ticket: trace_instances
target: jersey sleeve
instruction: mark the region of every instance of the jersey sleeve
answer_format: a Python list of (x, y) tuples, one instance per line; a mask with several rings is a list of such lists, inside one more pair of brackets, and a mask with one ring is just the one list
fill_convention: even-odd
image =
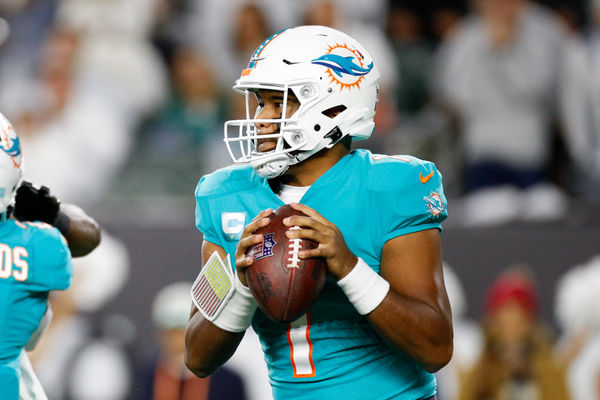
[(202, 177), (197, 186), (195, 194), (196, 198), (195, 219), (197, 229), (202, 232), (204, 240), (205, 240), (223, 247), (219, 233), (216, 228), (219, 226), (219, 221), (215, 221), (215, 217), (211, 211), (211, 205), (210, 205), (212, 196), (210, 194), (211, 180), (209, 175)]
[(34, 290), (48, 291), (53, 290), (66, 290), (70, 285), (72, 280), (73, 268), (71, 255), (66, 241), (57, 229), (53, 228), (40, 229), (35, 233), (34, 248), (35, 255), (29, 261), (35, 265), (30, 265), (33, 274)]
[(447, 201), (443, 191), (442, 176), (433, 163), (419, 160), (418, 163), (411, 164), (405, 174), (400, 175), (403, 183), (391, 193), (390, 204), (393, 208), (388, 218), (383, 219), (386, 227), (384, 234), (384, 242), (398, 236), (432, 228), (442, 229), (442, 221), (447, 218)]

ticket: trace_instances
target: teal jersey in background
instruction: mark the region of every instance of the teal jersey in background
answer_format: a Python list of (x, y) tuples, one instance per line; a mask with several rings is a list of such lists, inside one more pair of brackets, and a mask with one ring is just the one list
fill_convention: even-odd
[(20, 353), (38, 326), (46, 311), (48, 294), (52, 290), (63, 290), (69, 287), (72, 276), (71, 256), (66, 241), (57, 229), (45, 223), (21, 223), (14, 220), (0, 221), (0, 399), (18, 400), (20, 371), (18, 366)]
[[(323, 292), (307, 313), (292, 324), (280, 324), (271, 320), (258, 309), (253, 320), (253, 326), (260, 338), (275, 399), (367, 399), (371, 400), (399, 398), (416, 400), (435, 395), (436, 380), (407, 355), (393, 350), (381, 340), (365, 316), (361, 316), (334, 281), (328, 278)], [(316, 181), (301, 199), (301, 203), (313, 208), (340, 229), (350, 250), (378, 273), (380, 268), (382, 248), (387, 241), (397, 236), (428, 229), (441, 229), (441, 223), (447, 216), (446, 200), (443, 191), (441, 174), (432, 163), (409, 156), (375, 155), (366, 150), (355, 150), (343, 158)], [(258, 177), (249, 166), (232, 166), (202, 177), (196, 191), (196, 223), (205, 240), (220, 246), (229, 254), (233, 266), (236, 245), (244, 227), (263, 209), (280, 207), (283, 203), (272, 191), (266, 179)]]

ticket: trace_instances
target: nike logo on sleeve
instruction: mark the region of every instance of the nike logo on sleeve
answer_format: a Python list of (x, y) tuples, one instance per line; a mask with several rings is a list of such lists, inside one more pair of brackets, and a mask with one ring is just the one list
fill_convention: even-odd
[(428, 182), (430, 180), (434, 173), (434, 171), (431, 171), (428, 175), (424, 176), (423, 176), (421, 172), (419, 175), (420, 182), (424, 184)]

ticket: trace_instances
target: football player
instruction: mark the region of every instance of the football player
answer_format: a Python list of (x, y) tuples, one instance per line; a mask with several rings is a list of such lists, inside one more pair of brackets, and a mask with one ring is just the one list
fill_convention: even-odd
[[(302, 26), (282, 31), (265, 40), (256, 50), (233, 89), (246, 96), (246, 119), (225, 122), (225, 142), (236, 164), (202, 177), (196, 189), (196, 223), (203, 236), (203, 268), (192, 295), (194, 304), (186, 334), (186, 365), (199, 377), (209, 376), (234, 353), (245, 331), (251, 324), (260, 337), (275, 399), (436, 399), (436, 382), (433, 374), (451, 360), (453, 335), (450, 307), (443, 280), (440, 235), (442, 222), (447, 216), (441, 176), (434, 164), (409, 156), (377, 155), (365, 150), (351, 150), (351, 140), (366, 139), (372, 134), (378, 95), (379, 72), (367, 50), (351, 37), (330, 27)], [(291, 216), (284, 222), (288, 227), (299, 226), (286, 232), (287, 237), (311, 239), (319, 243), (317, 249), (300, 251), (300, 258), (324, 257), (328, 270), (328, 280), (321, 295), (306, 314), (290, 324), (275, 323), (259, 310), (246, 284), (245, 271), (254, 262), (245, 252), (264, 238), (253, 232), (269, 223), (268, 215), (286, 202), (308, 216)], [(215, 282), (214, 253), (236, 267), (226, 293)]]
[(64, 290), (69, 287), (72, 275), (71, 257), (83, 256), (92, 251), (100, 242), (100, 231), (98, 223), (77, 206), (60, 203), (45, 187), (38, 188), (27, 182), (22, 182), (23, 160), (18, 136), (8, 120), (0, 113), (0, 399), (19, 400), (19, 383), (22, 373), (20, 363), (27, 369), (24, 383), (31, 386), (22, 388), (21, 398), (46, 398), (31, 370), (24, 349), (32, 349), (43, 331), (44, 325), (48, 323), (50, 314), (47, 304), (49, 292), (53, 290)]

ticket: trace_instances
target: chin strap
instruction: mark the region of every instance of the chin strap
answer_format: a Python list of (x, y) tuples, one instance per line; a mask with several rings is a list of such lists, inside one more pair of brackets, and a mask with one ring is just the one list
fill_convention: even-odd
[(311, 150), (307, 151), (299, 151), (293, 156), (288, 153), (278, 154), (271, 157), (267, 157), (253, 162), (251, 164), (256, 173), (261, 177), (269, 179), (277, 177), (286, 172), (290, 165), (294, 165), (307, 159), (313, 155), (326, 148), (331, 148), (341, 140), (344, 136), (342, 130), (337, 126), (336, 126), (324, 136), (320, 143)]
[(269, 179), (277, 177), (281, 175), (286, 172), (289, 167), (291, 158), (286, 154), (280, 154), (273, 157), (260, 160), (251, 163), (254, 170), (260, 177)]
[(337, 125), (333, 129), (324, 136), (325, 139), (329, 139), (331, 140), (329, 144), (324, 147), (330, 148), (332, 147), (343, 138), (343, 134), (341, 130)]
[(331, 148), (341, 140), (344, 136), (340, 128), (337, 126), (327, 133), (319, 143), (312, 150), (306, 151), (300, 151), (292, 160), (289, 165), (293, 165), (303, 161), (322, 150)]

